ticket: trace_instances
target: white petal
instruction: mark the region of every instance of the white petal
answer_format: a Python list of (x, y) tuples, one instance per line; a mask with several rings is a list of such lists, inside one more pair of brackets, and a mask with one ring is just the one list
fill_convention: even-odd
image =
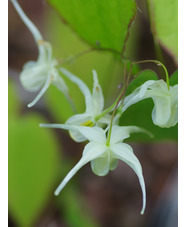
[(114, 154), (114, 157), (119, 159), (123, 161), (129, 165), (134, 171), (138, 177), (140, 185), (142, 190), (143, 198), (143, 204), (141, 212), (141, 214), (143, 214), (145, 209), (146, 203), (146, 195), (145, 184), (142, 172), (142, 168), (140, 163), (136, 156), (134, 154), (131, 147), (129, 145), (122, 143), (118, 144), (117, 144), (110, 146), (110, 148)]
[(38, 62), (32, 61), (28, 61), (23, 67), (23, 69), (21, 73), (20, 74), (20, 80), (22, 85), (25, 89), (25, 90), (33, 92), (38, 91), (44, 84), (47, 79), (48, 75), (49, 68), (44, 64), (38, 64)]
[(77, 77), (67, 70), (61, 67), (60, 70), (63, 74), (64, 75), (78, 86), (83, 94), (85, 99), (86, 108), (86, 112), (92, 113), (93, 111), (93, 109), (92, 96), (90, 91), (86, 84), (79, 78)]
[(95, 70), (93, 70), (93, 77), (94, 81), (93, 92), (92, 96), (94, 109), (94, 113), (97, 114), (101, 113), (103, 109), (104, 105), (104, 99), (101, 87), (98, 81), (98, 79), (97, 74)]
[(79, 126), (81, 127), (75, 126), (77, 127), (79, 132), (83, 135), (90, 141), (92, 141), (104, 144), (106, 143), (106, 137), (103, 129), (98, 127), (91, 127)]
[(143, 98), (145, 95), (148, 88), (152, 86), (152, 85), (157, 83), (158, 82), (154, 80), (151, 80), (147, 81), (143, 84), (141, 85), (139, 94), (140, 98)]
[(167, 123), (170, 118), (171, 114), (171, 102), (170, 97), (165, 97), (167, 96), (161, 97), (161, 96), (159, 97), (153, 97), (154, 105), (154, 107), (152, 113), (152, 119), (154, 124), (159, 126), (162, 127)]
[(112, 128), (111, 135), (110, 144), (114, 144), (120, 142), (121, 142), (125, 139), (129, 137), (130, 137), (131, 132), (132, 133), (136, 133), (140, 132), (148, 134), (151, 138), (152, 136), (152, 134), (146, 130), (142, 128), (135, 126), (120, 126), (114, 125)]
[(92, 120), (92, 116), (88, 113), (81, 113), (83, 114), (78, 114), (71, 116), (73, 117), (68, 118), (68, 119), (65, 124), (80, 126), (82, 124), (86, 124), (84, 123), (90, 120)]
[(43, 87), (39, 93), (33, 101), (27, 105), (29, 108), (36, 104), (36, 103), (43, 95), (46, 91), (50, 85), (52, 81), (52, 79), (51, 75), (49, 75)]
[(140, 88), (138, 88), (134, 91), (124, 99), (124, 105), (122, 109), (122, 112), (124, 112), (127, 108), (136, 103), (142, 100), (142, 96), (141, 98), (139, 95)]
[[(89, 124), (87, 123), (93, 124), (91, 123), (92, 121), (92, 117), (91, 115), (87, 113), (82, 113), (84, 114), (80, 114), (74, 115), (67, 120), (65, 124), (70, 125), (78, 126), (82, 125), (86, 125), (86, 123)], [(70, 135), (74, 141), (78, 142), (82, 142), (87, 140), (87, 138), (82, 135), (79, 131), (75, 130), (71, 130), (69, 131)]]
[(63, 124), (40, 124), (40, 127), (55, 128), (63, 129), (68, 130), (70, 130), (78, 132), (84, 137), (88, 140), (104, 144), (106, 143), (106, 137), (103, 129), (102, 129), (98, 127), (94, 127), (78, 126)]
[(148, 88), (155, 83), (157, 82), (153, 80), (148, 80), (150, 81), (147, 81), (139, 87), (136, 89), (129, 95), (124, 99), (124, 105), (122, 109), (122, 112), (124, 112), (127, 108), (136, 103), (146, 98), (148, 98), (148, 96), (146, 94)]
[(26, 15), (16, 0), (11, 0), (15, 8), (22, 20), (28, 28), (32, 34), (35, 40), (37, 45), (38, 45), (39, 51), (39, 55), (44, 55), (45, 49), (43, 46), (38, 44), (39, 41), (43, 40), (43, 38), (41, 34), (37, 28), (32, 22)]
[(118, 160), (112, 157), (112, 153), (107, 147), (107, 149), (102, 155), (95, 159), (91, 161), (91, 166), (92, 170), (96, 175), (100, 176), (104, 176), (108, 174), (109, 172), (109, 170), (113, 170), (117, 167), (118, 161)]
[(80, 160), (67, 175), (58, 187), (55, 192), (55, 195), (58, 195), (68, 182), (76, 173), (80, 168), (92, 160), (103, 154), (107, 148), (108, 147), (92, 142), (91, 142), (87, 144), (84, 149), (82, 158)]
[(52, 84), (53, 84), (62, 92), (63, 92), (66, 97), (69, 97), (68, 88), (65, 82), (61, 76), (59, 74), (55, 68), (53, 71), (52, 69), (51, 75), (52, 73), (54, 77), (54, 81), (53, 79)]
[(63, 124), (42, 124), (44, 123), (40, 124), (40, 127), (55, 128), (67, 130), (69, 130), (70, 135), (74, 141), (79, 142), (83, 142), (87, 140), (87, 138), (79, 132), (78, 128), (77, 127), (73, 125)]
[(174, 85), (176, 86), (170, 87), (171, 93), (171, 116), (169, 120), (165, 126), (163, 127), (171, 127), (177, 124), (178, 120), (178, 85)]

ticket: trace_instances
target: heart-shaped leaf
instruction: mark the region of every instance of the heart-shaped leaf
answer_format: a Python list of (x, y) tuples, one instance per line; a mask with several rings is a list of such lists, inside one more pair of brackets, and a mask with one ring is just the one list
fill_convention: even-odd
[(78, 34), (82, 38), (94, 47), (97, 48), (111, 49), (115, 51), (120, 53), (124, 51), (125, 44), (127, 40), (128, 36), (129, 29), (135, 17), (137, 8), (134, 0), (91, 0), (87, 1), (83, 0), (47, 0), (62, 17)]
[(59, 159), (58, 154), (59, 148), (56, 140), (52, 132), (48, 129), (39, 128), (39, 123), (46, 121), (38, 115), (34, 114), (30, 114), (20, 118), (13, 118), (9, 119), (9, 166), (8, 170), (9, 176), (9, 210), (19, 227), (26, 227), (34, 226), (34, 224), (37, 219), (46, 205), (51, 195), (53, 195), (54, 185), (56, 181), (59, 168)]

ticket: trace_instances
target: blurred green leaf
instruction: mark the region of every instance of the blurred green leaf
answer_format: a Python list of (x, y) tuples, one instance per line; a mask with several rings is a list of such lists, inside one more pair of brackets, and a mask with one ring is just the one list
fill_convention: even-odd
[(123, 51), (126, 41), (127, 41), (129, 29), (135, 17), (137, 8), (134, 0), (117, 0), (113, 1), (109, 0), (101, 0), (103, 1), (95, 0), (91, 0), (87, 1), (83, 0), (48, 0), (51, 5), (62, 17), (83, 39), (89, 43), (94, 47), (102, 48), (111, 49), (120, 53)]
[(178, 70), (176, 70), (172, 75), (170, 78), (170, 85), (173, 86), (177, 84), (178, 84)]
[[(132, 141), (145, 141), (143, 142), (150, 141), (171, 140), (175, 140), (175, 142), (178, 138), (178, 129), (177, 125), (173, 127), (169, 128), (161, 128), (153, 124), (152, 118), (151, 116), (152, 110), (154, 106), (152, 99), (145, 99), (129, 107), (121, 116), (119, 124), (127, 126), (128, 125), (134, 125), (145, 128), (146, 129), (150, 131), (154, 136), (154, 138), (151, 138), (146, 135), (142, 134), (132, 134), (130, 138), (127, 140)], [(128, 87), (127, 91), (127, 95), (129, 94), (146, 81), (149, 80), (158, 80), (157, 76), (154, 71), (149, 70), (145, 70), (132, 81)], [(172, 76), (170, 79), (170, 85), (174, 85), (171, 83), (175, 83), (177, 75), (177, 70)]]
[(12, 118), (9, 119), (9, 166), (8, 170), (9, 174), (9, 209), (12, 216), (20, 227), (30, 226), (34, 226), (34, 223), (37, 219), (47, 204), (49, 198), (53, 193), (55, 183), (59, 168), (59, 155), (58, 157), (59, 148), (56, 140), (52, 132), (47, 129), (39, 128), (39, 123), (47, 121), (38, 115), (31, 113), (18, 119)]
[(127, 140), (136, 142), (138, 141), (142, 142), (155, 141), (172, 140), (177, 141), (178, 137), (178, 129), (177, 125), (173, 127), (169, 128), (161, 128), (153, 124), (152, 118), (151, 116), (152, 110), (154, 105), (152, 100), (150, 99), (145, 99), (128, 108), (122, 115), (120, 119), (119, 125), (123, 125), (125, 126), (130, 125), (134, 125), (145, 128), (146, 129), (150, 131), (154, 136), (155, 137), (151, 138), (148, 136), (144, 134), (138, 133), (130, 135), (132, 136)]
[(148, 0), (150, 18), (151, 22), (151, 28), (154, 36), (157, 41), (163, 46), (174, 56), (175, 60), (177, 60), (178, 56), (178, 0)]

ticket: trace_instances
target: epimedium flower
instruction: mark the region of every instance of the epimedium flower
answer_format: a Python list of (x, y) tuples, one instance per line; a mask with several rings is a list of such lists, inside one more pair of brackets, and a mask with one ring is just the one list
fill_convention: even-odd
[(22, 71), (20, 74), (20, 80), (25, 90), (33, 92), (40, 91), (36, 97), (32, 102), (28, 104), (28, 107), (31, 107), (36, 104), (36, 103), (42, 96), (51, 84), (54, 84), (57, 88), (63, 92), (65, 96), (69, 99), (68, 93), (68, 89), (64, 81), (60, 75), (58, 69), (56, 68), (57, 62), (52, 56), (52, 47), (49, 42), (44, 41), (44, 40), (41, 34), (37, 28), (32, 22), (26, 15), (16, 0), (11, 0), (14, 6), (20, 17), (30, 31), (38, 47), (39, 56), (38, 57), (37, 61), (30, 61), (26, 63), (23, 67)]
[(154, 124), (158, 126), (164, 128), (162, 127), (168, 128), (173, 126), (177, 124), (178, 120), (178, 85), (170, 86), (168, 87), (166, 82), (163, 80), (149, 80), (135, 90), (129, 95), (125, 98), (124, 103), (124, 107), (123, 105), (122, 112), (123, 112), (129, 107), (134, 104), (144, 99), (148, 98), (152, 98), (152, 99), (154, 103), (154, 107), (152, 111), (152, 119)]
[[(70, 117), (65, 123), (67, 125), (75, 125), (79, 126), (82, 125), (91, 127), (94, 125), (100, 126), (102, 125), (109, 124), (111, 118), (109, 114), (106, 114), (97, 120), (96, 121), (96, 117), (100, 115), (102, 113), (104, 106), (104, 99), (101, 87), (98, 81), (98, 79), (97, 74), (95, 70), (91, 71), (93, 72), (93, 79), (94, 81), (92, 94), (91, 92), (85, 83), (79, 78), (67, 70), (63, 68), (60, 68), (61, 73), (77, 85), (80, 89), (83, 94), (84, 95), (86, 108), (84, 113), (78, 114), (76, 114)], [(86, 137), (82, 134), (72, 128), (69, 132), (72, 138), (77, 142), (82, 142), (86, 140)], [(63, 128), (63, 124), (52, 124), (49, 126), (56, 128)]]
[[(137, 176), (142, 190), (143, 198), (143, 204), (141, 214), (143, 214), (145, 209), (146, 203), (146, 197), (145, 184), (142, 172), (142, 168), (140, 163), (136, 156), (134, 155), (132, 147), (127, 144), (122, 142), (125, 139), (129, 137), (131, 133), (140, 132), (149, 133), (145, 130), (141, 128), (134, 126), (118, 126), (116, 125), (112, 127), (111, 137), (108, 142), (108, 136), (106, 136), (106, 131), (101, 128), (96, 126), (92, 127), (82, 126), (74, 126), (62, 124), (63, 129), (71, 130), (72, 129), (78, 132), (84, 136), (89, 142), (84, 148), (82, 157), (79, 162), (75, 165), (63, 180), (56, 190), (54, 195), (58, 195), (61, 191), (69, 181), (76, 173), (79, 169), (89, 162), (91, 162), (91, 166), (92, 170), (96, 175), (100, 176), (104, 176), (108, 174), (109, 170), (113, 170), (117, 167), (118, 159), (123, 161), (127, 164), (133, 169)], [(48, 127), (48, 125), (40, 124), (41, 127)]]

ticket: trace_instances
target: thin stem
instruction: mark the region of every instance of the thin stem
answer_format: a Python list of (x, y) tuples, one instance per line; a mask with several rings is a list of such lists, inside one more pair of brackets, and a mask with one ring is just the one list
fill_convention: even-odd
[(168, 89), (169, 91), (169, 75), (167, 70), (163, 63), (159, 62), (161, 61), (155, 60), (146, 60), (142, 61), (132, 62), (135, 64), (144, 63), (151, 62), (161, 66), (161, 68), (162, 66), (165, 72), (166, 77), (166, 81)]
[(61, 65), (70, 63), (75, 60), (79, 58), (80, 57), (84, 56), (84, 55), (94, 51), (110, 52), (115, 54), (119, 56), (123, 59), (127, 59), (123, 56), (123, 54), (117, 51), (110, 48), (91, 48), (89, 49), (88, 49), (76, 55), (71, 57), (64, 60), (58, 60), (58, 64), (59, 66)]
[(111, 106), (106, 109), (100, 114), (96, 116), (94, 120), (97, 121), (109, 112), (115, 107), (123, 91), (123, 89), (122, 89), (119, 95), (116, 100)]
[(112, 128), (114, 116), (116, 112), (118, 106), (120, 102), (126, 91), (127, 86), (123, 86), (122, 90), (119, 96), (115, 107), (111, 118), (111, 122), (110, 125), (107, 139), (106, 144), (108, 147), (110, 143), (110, 141)]

